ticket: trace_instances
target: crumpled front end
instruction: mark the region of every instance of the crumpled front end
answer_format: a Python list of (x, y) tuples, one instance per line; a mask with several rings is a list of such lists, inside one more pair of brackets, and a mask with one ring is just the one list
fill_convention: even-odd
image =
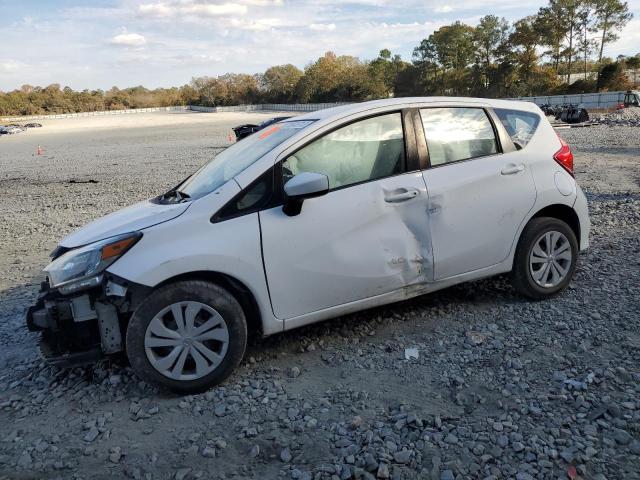
[(138, 286), (106, 273), (99, 280), (98, 284), (87, 289), (73, 294), (64, 295), (57, 289), (50, 287), (48, 281), (42, 282), (38, 302), (27, 311), (26, 321), (28, 330), (41, 333), (40, 346), (43, 357), (51, 364), (66, 367), (91, 363), (105, 355), (115, 354), (124, 351), (124, 333), (129, 318), (134, 308), (145, 294), (148, 287)]

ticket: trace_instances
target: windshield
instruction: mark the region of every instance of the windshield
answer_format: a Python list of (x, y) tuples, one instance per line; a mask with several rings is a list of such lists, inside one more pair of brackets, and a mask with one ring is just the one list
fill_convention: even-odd
[(315, 120), (300, 120), (274, 124), (234, 144), (221, 152), (212, 160), (202, 167), (181, 185), (178, 189), (180, 193), (194, 199), (201, 197), (215, 190), (247, 168), (267, 153), (297, 132), (311, 124)]

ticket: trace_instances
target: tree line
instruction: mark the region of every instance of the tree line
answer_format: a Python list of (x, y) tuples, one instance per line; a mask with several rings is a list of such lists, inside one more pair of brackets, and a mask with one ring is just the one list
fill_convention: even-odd
[(302, 70), (291, 64), (274, 66), (259, 74), (227, 74), (215, 77), (197, 77), (185, 86), (150, 90), (141, 86), (123, 89), (77, 91), (55, 84), (43, 88), (25, 85), (14, 91), (0, 93), (0, 115), (21, 115), (76, 112), (179, 105), (219, 106), (258, 103), (273, 103), (357, 101), (395, 96), (450, 95), (492, 97), (510, 97), (544, 94), (579, 93), (606, 90), (623, 90), (631, 86), (625, 74), (626, 68), (640, 68), (640, 55), (611, 59), (604, 56), (606, 46), (617, 40), (620, 31), (632, 18), (627, 3), (621, 0), (551, 0), (535, 14), (510, 23), (506, 19), (491, 15), (483, 16), (475, 27), (457, 21), (440, 28), (416, 45), (410, 62), (384, 48), (375, 59), (363, 61), (356, 57), (329, 52), (309, 64)]

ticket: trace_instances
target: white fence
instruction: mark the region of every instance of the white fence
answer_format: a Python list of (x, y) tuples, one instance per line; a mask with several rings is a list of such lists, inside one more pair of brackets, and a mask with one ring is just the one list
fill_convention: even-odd
[(552, 106), (569, 104), (580, 105), (587, 109), (606, 109), (611, 108), (624, 101), (624, 97), (626, 92), (622, 91), (616, 92), (606, 92), (600, 93), (578, 94), (543, 96), (523, 97), (513, 98), (510, 100), (520, 100), (533, 102), (539, 106), (544, 105), (552, 105)]
[(167, 111), (183, 111), (190, 108), (186, 106), (170, 106), (168, 107), (160, 107), (117, 110), (111, 110), (88, 112), (83, 112), (63, 114), (39, 115), (20, 116), (0, 117), (0, 121), (5, 122), (37, 120), (82, 117), (97, 116), (111, 115), (130, 114), (156, 112)]
[(336, 102), (334, 103), (319, 103), (297, 104), (255, 104), (231, 106), (210, 107), (190, 106), (186, 107), (190, 110), (208, 112), (248, 112), (271, 111), (284, 111), (289, 112), (293, 111), (300, 112), (308, 112), (320, 110), (337, 106), (348, 104), (350, 102)]
[(101, 111), (46, 115), (37, 115), (10, 117), (0, 117), (0, 122), (7, 122), (26, 121), (82, 117), (144, 113), (155, 112), (187, 111), (206, 112), (210, 113), (219, 112), (232, 112), (289, 111), (310, 112), (342, 105), (348, 104), (348, 102), (338, 102), (334, 103), (285, 104), (261, 104), (213, 107), (195, 106), (174, 106), (119, 110), (111, 110)]

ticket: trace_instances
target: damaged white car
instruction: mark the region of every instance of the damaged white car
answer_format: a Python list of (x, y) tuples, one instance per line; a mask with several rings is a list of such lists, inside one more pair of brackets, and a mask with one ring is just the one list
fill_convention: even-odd
[(104, 355), (125, 352), (140, 378), (182, 392), (200, 392), (224, 380), (241, 362), (249, 332), (266, 336), (336, 316), (420, 295), (463, 282), (511, 271), (514, 288), (528, 298), (543, 299), (561, 292), (573, 278), (580, 251), (588, 247), (589, 222), (586, 199), (573, 177), (573, 154), (533, 103), (461, 98), (401, 98), (354, 104), (306, 114), (273, 125), (234, 144), (169, 192), (99, 219), (66, 237), (53, 253), (37, 305), (30, 308), (26, 319), (30, 330), (41, 332), (43, 356), (59, 366), (86, 363)]

